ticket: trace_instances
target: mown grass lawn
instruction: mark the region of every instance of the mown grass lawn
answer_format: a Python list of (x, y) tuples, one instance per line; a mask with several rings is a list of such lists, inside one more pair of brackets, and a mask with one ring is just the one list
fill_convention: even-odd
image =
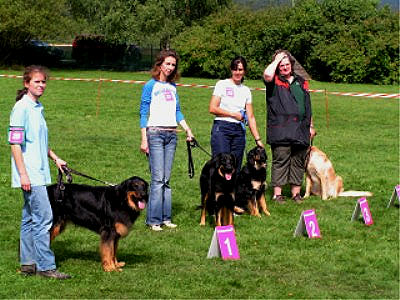
[[(206, 258), (214, 228), (211, 222), (204, 229), (199, 226), (200, 211), (195, 209), (200, 202), (199, 173), (208, 156), (198, 149), (193, 150), (196, 175), (192, 180), (187, 175), (187, 157), (184, 136), (180, 136), (171, 182), (173, 190), (173, 221), (179, 225), (178, 229), (152, 233), (144, 224), (144, 214), (137, 220), (130, 235), (120, 242), (119, 258), (127, 263), (122, 273), (106, 273), (102, 271), (98, 252), (99, 238), (95, 234), (72, 225), (52, 245), (59, 269), (72, 275), (74, 279), (61, 282), (34, 277), (24, 278), (16, 272), (18, 261), (17, 253), (22, 202), (21, 192), (10, 188), (10, 149), (5, 141), (10, 111), (14, 103), (16, 89), (21, 88), (21, 79), (0, 78), (2, 97), (0, 104), (0, 116), (3, 141), (0, 145), (0, 241), (0, 298), (284, 298), (399, 298), (399, 207), (386, 208), (394, 187), (399, 181), (399, 99), (390, 99), (336, 96), (322, 93), (312, 93), (312, 100), (315, 124), (318, 132), (314, 144), (326, 152), (344, 181), (345, 189), (373, 191), (374, 196), (368, 199), (374, 223), (369, 228), (360, 221), (350, 222), (357, 198), (341, 198), (325, 202), (314, 196), (300, 204), (278, 205), (269, 201), (270, 217), (255, 218), (246, 215), (235, 218), (236, 237), (241, 259), (237, 261), (225, 261)], [(142, 84), (107, 83), (52, 80), (42, 100), (50, 133), (50, 144), (57, 154), (68, 162), (71, 167), (89, 175), (111, 182), (120, 182), (134, 174), (149, 180), (150, 176), (145, 156), (140, 153), (139, 105)], [(212, 89), (178, 87), (182, 109), (199, 143), (208, 150), (212, 116), (207, 112)], [(138, 80), (148, 80), (148, 73), (126, 73), (95, 71), (54, 70), (52, 77), (104, 78)], [(305, 237), (292, 237), (302, 210), (315, 209), (323, 239), (311, 240)], [(397, 86), (349, 85), (311, 82), (311, 88), (339, 91), (399, 93)], [(265, 142), (265, 96), (263, 91), (253, 91), (254, 107), (259, 128)], [(215, 80), (196, 78), (182, 78), (180, 82), (213, 85)], [(75, 175), (74, 183), (97, 184)], [(245, 81), (250, 87), (263, 87), (261, 81)], [(22, 74), (18, 71), (1, 70), (0, 74)], [(254, 143), (249, 133), (247, 149), (253, 147)], [(53, 182), (56, 176), (56, 169), (52, 166)], [(266, 198), (270, 199), (272, 190), (268, 188)]]

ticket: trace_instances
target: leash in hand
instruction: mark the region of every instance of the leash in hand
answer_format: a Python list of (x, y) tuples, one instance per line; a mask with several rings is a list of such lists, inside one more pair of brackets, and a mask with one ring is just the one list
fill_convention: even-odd
[(72, 182), (72, 178), (71, 174), (80, 175), (78, 176), (84, 177), (90, 179), (94, 181), (100, 182), (107, 185), (111, 186), (115, 186), (117, 184), (110, 183), (106, 181), (101, 180), (90, 176), (77, 171), (66, 166), (62, 166), (63, 170), (69, 182)]
[(193, 140), (185, 142), (187, 143), (188, 161), (188, 174), (189, 178), (193, 178), (195, 173), (194, 168), (192, 153), (191, 149), (197, 147), (201, 149), (201, 150), (209, 156), (211, 157), (213, 156), (202, 147), (200, 145), (195, 138), (193, 138), (191, 139)]

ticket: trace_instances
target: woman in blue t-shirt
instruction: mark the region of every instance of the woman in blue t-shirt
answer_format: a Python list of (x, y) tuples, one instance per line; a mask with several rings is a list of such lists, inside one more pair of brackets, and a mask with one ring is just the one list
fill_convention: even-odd
[(16, 101), (10, 116), (9, 141), (11, 145), (12, 161), (12, 187), (22, 189), (24, 200), (22, 215), (20, 235), (20, 252), (21, 274), (26, 275), (33, 275), (37, 274), (46, 277), (60, 279), (68, 279), (69, 275), (61, 273), (56, 270), (55, 258), (50, 246), (50, 229), (52, 225), (52, 212), (47, 193), (46, 185), (51, 183), (48, 156), (52, 159), (60, 170), (65, 165), (65, 161), (59, 158), (48, 146), (48, 133), (42, 105), (39, 99), (44, 93), (48, 77), (48, 71), (43, 66), (30, 66), (25, 69), (23, 77), (24, 88), (18, 91)]

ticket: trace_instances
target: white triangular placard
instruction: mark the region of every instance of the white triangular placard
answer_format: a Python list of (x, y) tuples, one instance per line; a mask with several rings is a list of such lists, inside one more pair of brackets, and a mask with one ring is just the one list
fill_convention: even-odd
[(294, 233), (294, 237), (298, 236), (302, 236), (305, 235), (306, 231), (306, 228), (303, 215), (303, 212), (302, 212), (299, 220)]
[(395, 199), (397, 198), (400, 205), (400, 185), (397, 185), (394, 189), (388, 204), (387, 207), (388, 209), (391, 206), (395, 203)]
[(220, 257), (221, 257), (221, 253), (220, 248), (218, 242), (217, 233), (217, 229), (215, 228), (212, 239), (210, 245), (208, 253), (207, 258)]
[(358, 220), (361, 212), (361, 208), (358, 200), (356, 203), (356, 205), (352, 215), (351, 221), (355, 221)]

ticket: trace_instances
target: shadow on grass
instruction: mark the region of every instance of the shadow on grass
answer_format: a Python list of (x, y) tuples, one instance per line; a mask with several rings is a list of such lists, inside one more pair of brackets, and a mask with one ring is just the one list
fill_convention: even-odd
[[(77, 250), (70, 242), (66, 241), (56, 241), (52, 243), (52, 248), (56, 256), (57, 262), (61, 263), (68, 260), (73, 259), (88, 261), (99, 262), (100, 264), (100, 256), (98, 248), (91, 250)], [(118, 261), (124, 261), (128, 265), (132, 265), (146, 263), (151, 261), (152, 257), (148, 255), (138, 255), (124, 251), (118, 251), (117, 255)], [(96, 243), (96, 248), (98, 245)]]

